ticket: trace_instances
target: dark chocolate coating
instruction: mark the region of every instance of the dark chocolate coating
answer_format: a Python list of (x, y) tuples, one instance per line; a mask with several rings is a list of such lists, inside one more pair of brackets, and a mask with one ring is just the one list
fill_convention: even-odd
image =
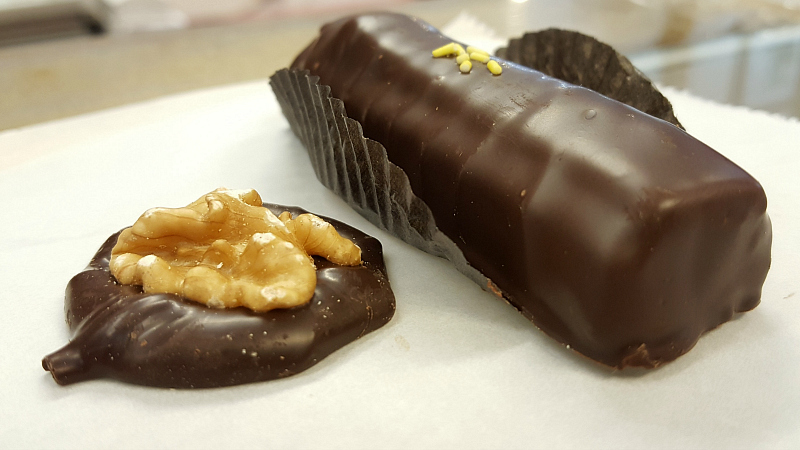
[[(244, 308), (216, 309), (169, 294), (144, 294), (139, 286), (119, 285), (108, 270), (110, 254), (119, 233), (111, 236), (97, 253), (85, 271), (78, 274), (68, 283), (65, 306), (67, 322), (74, 335), (69, 344), (43, 359), (43, 365), (60, 385), (107, 376), (135, 384), (175, 388), (201, 388), (227, 386), (286, 377), (307, 369), (341, 347), (388, 323), (395, 311), (395, 300), (387, 277), (380, 241), (336, 220), (326, 218), (342, 236), (355, 242), (362, 250), (362, 266), (339, 266), (319, 257), (314, 257), (317, 268), (317, 284), (314, 296), (308, 304), (290, 309), (279, 309), (261, 313)], [(278, 214), (286, 209), (295, 215), (307, 212), (299, 208), (264, 204)]]
[(297, 57), (291, 68), (308, 70), (344, 102), (348, 115), (362, 123), (364, 135), (384, 145), (391, 161), (407, 173), (413, 192), (429, 206), (440, 229), (457, 244), (469, 262), (497, 285), (505, 297), (547, 334), (592, 359), (613, 367), (655, 367), (687, 352), (704, 332), (759, 304), (761, 288), (770, 265), (771, 225), (766, 212), (766, 195), (758, 182), (738, 166), (675, 126), (599, 94), (500, 59), (503, 75), (495, 76), (477, 62), (469, 74), (461, 74), (452, 58), (433, 58), (430, 51), (452, 41), (423, 21), (398, 14), (374, 14), (347, 18), (323, 26), (319, 37)]

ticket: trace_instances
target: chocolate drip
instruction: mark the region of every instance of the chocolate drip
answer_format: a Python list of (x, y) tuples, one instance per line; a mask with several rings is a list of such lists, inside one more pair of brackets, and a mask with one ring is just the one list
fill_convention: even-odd
[[(379, 241), (341, 222), (326, 218), (344, 238), (352, 239), (362, 250), (363, 265), (354, 267), (339, 266), (319, 257), (314, 257), (317, 268), (317, 288), (309, 304), (294, 308), (258, 313), (244, 308), (216, 309), (169, 294), (144, 294), (139, 286), (119, 285), (109, 272), (109, 258), (118, 233), (110, 237), (100, 249), (85, 270), (74, 277), (68, 284), (65, 303), (67, 320), (74, 337), (68, 345), (43, 359), (43, 365), (60, 385), (91, 379), (109, 377), (132, 383), (161, 387), (196, 388), (227, 386), (286, 377), (305, 370), (339, 348), (388, 323), (395, 311), (394, 296), (389, 285)], [(294, 216), (307, 212), (299, 208), (264, 204), (277, 214), (288, 209)]]
[(342, 19), (323, 27), (319, 37), (297, 57), (291, 68), (308, 71), (331, 89), (331, 95), (344, 101), (347, 114), (361, 123), (365, 136), (385, 146), (390, 161), (406, 171), (412, 191), (430, 207), (437, 227), (458, 245), (469, 263), (498, 285), (506, 298), (546, 333), (592, 359), (614, 367), (636, 366), (655, 367), (688, 351), (703, 333), (730, 319), (734, 313), (756, 307), (770, 262), (771, 226), (766, 213), (766, 197), (759, 183), (730, 161), (676, 127), (609, 98), (504, 60), (500, 77), (477, 65), (470, 74), (461, 74), (452, 58), (431, 58), (431, 50), (452, 41), (421, 20), (394, 14), (374, 14)]

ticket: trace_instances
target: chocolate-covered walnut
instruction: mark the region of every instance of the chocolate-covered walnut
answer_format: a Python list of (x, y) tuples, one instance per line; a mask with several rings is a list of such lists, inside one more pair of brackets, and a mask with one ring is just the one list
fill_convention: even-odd
[[(354, 228), (330, 218), (317, 221), (316, 217), (297, 207), (269, 204), (263, 204), (275, 215), (312, 224), (331, 224), (339, 235), (359, 248), (361, 264), (351, 266), (336, 264), (320, 256), (312, 256), (316, 270), (316, 285), (312, 299), (303, 305), (287, 309), (276, 308), (269, 311), (255, 311), (245, 308), (215, 308), (171, 294), (142, 292), (142, 287), (119, 284), (109, 272), (111, 253), (121, 232), (110, 236), (94, 256), (86, 269), (72, 278), (66, 289), (65, 308), (72, 336), (68, 345), (42, 359), (43, 366), (60, 385), (106, 377), (137, 384), (174, 388), (201, 388), (225, 386), (282, 378), (296, 374), (322, 361), (327, 355), (386, 324), (395, 312), (395, 301), (387, 276), (380, 242)], [(328, 232), (322, 240), (319, 231), (313, 231), (303, 240), (332, 243)], [(250, 199), (248, 205), (258, 201), (257, 195), (249, 190), (236, 195)]]

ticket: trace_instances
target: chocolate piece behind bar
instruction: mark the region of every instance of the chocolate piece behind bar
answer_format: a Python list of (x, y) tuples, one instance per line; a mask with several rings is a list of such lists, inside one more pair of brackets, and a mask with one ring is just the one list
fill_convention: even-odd
[[(478, 63), (470, 74), (461, 74), (452, 58), (431, 58), (431, 50), (452, 41), (421, 20), (394, 14), (376, 14), (342, 19), (323, 27), (320, 36), (296, 58), (292, 68), (308, 70), (331, 88), (333, 96), (343, 100), (348, 115), (361, 123), (365, 136), (385, 146), (389, 160), (405, 171), (413, 191), (431, 210), (437, 227), (457, 244), (469, 263), (502, 289), (503, 296), (546, 333), (592, 359), (613, 367), (637, 366), (654, 367), (688, 352), (702, 333), (730, 319), (734, 313), (756, 307), (770, 262), (771, 228), (766, 211), (766, 197), (759, 183), (736, 165), (676, 127), (609, 98), (502, 60), (503, 74), (496, 77)], [(301, 115), (319, 112), (292, 111)]]
[[(110, 237), (97, 253), (86, 270), (75, 276), (68, 285), (65, 306), (68, 324), (74, 335), (69, 344), (43, 359), (43, 365), (60, 385), (106, 377), (137, 384), (176, 388), (201, 388), (226, 386), (287, 377), (307, 369), (341, 347), (386, 324), (394, 315), (395, 303), (385, 269), (380, 241), (336, 220), (326, 218), (343, 237), (353, 240), (362, 250), (362, 265), (353, 267), (336, 265), (320, 257), (313, 257), (317, 268), (317, 284), (314, 296), (308, 304), (290, 309), (278, 309), (260, 313), (244, 308), (216, 309), (169, 294), (144, 294), (139, 286), (119, 285), (108, 270), (110, 254), (119, 233)], [(295, 216), (307, 212), (299, 208), (266, 204), (276, 215), (287, 209)]]

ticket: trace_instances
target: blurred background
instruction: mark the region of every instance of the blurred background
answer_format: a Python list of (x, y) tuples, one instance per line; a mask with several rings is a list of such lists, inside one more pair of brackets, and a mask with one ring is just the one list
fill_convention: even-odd
[(582, 31), (614, 46), (657, 83), (676, 87), (715, 101), (765, 110), (792, 117), (800, 117), (800, 0), (426, 0), (0, 0), (0, 131), (189, 90), (265, 78), (286, 65), (315, 36), (321, 24), (346, 14), (371, 10), (390, 10), (416, 15), (438, 27), (463, 28), (466, 24), (501, 41), (532, 31), (552, 26)]

